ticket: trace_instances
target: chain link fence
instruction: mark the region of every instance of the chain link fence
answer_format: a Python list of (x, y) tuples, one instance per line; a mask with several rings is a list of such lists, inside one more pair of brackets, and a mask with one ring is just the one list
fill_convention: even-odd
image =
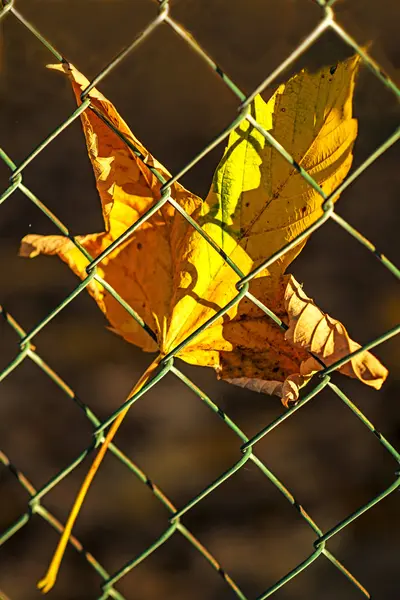
[[(285, 486), (257, 456), (257, 443), (308, 403), (325, 387), (329, 387), (339, 400), (347, 406), (393, 458), (399, 464), (400, 454), (337, 385), (331, 381), (331, 375), (352, 356), (377, 346), (400, 332), (400, 326), (395, 327), (367, 343), (359, 350), (320, 372), (313, 380), (316, 384), (297, 404), (251, 438), (173, 363), (178, 347), (163, 360), (156, 374), (140, 392), (131, 397), (105, 421), (101, 422), (88, 406), (78, 399), (74, 392), (41, 356), (33, 344), (35, 336), (61, 311), (82, 292), (93, 278), (102, 284), (133, 318), (140, 322), (139, 317), (115, 290), (96, 273), (96, 267), (114, 248), (165, 203), (169, 202), (220, 252), (218, 248), (169, 195), (170, 186), (184, 175), (230, 133), (245, 118), (257, 127), (256, 123), (246, 110), (256, 95), (272, 84), (327, 31), (332, 31), (361, 56), (363, 62), (378, 79), (399, 99), (400, 91), (368, 54), (335, 19), (335, 0), (314, 0), (321, 10), (321, 20), (292, 54), (268, 76), (251, 95), (246, 96), (202, 48), (187, 30), (176, 21), (168, 0), (162, 0), (159, 4), (157, 17), (115, 58), (94, 78), (82, 95), (82, 104), (19, 164), (15, 164), (5, 149), (0, 148), (0, 158), (10, 170), (9, 187), (0, 195), (0, 204), (11, 199), (17, 189), (53, 222), (62, 234), (69, 237), (79, 246), (67, 228), (25, 184), (23, 178), (25, 168), (84, 111), (93, 109), (88, 94), (122, 61), (162, 24), (167, 25), (190, 46), (219, 77), (240, 101), (239, 113), (235, 121), (168, 182), (154, 169), (154, 173), (162, 184), (162, 199), (111, 246), (87, 267), (88, 276), (65, 300), (30, 331), (26, 331), (3, 306), (0, 310), (1, 318), (19, 336), (19, 350), (16, 356), (0, 375), (0, 380), (4, 380), (26, 360), (30, 360), (61, 389), (64, 394), (81, 409), (93, 427), (93, 442), (73, 462), (38, 490), (4, 452), (0, 451), (0, 459), (30, 496), (26, 511), (10, 528), (0, 534), (0, 544), (4, 544), (32, 519), (39, 517), (61, 534), (64, 525), (45, 507), (46, 495), (85, 460), (88, 454), (102, 443), (105, 431), (123, 410), (130, 406), (169, 373), (177, 377), (237, 436), (240, 459), (185, 506), (178, 509), (156, 484), (124, 453), (113, 443), (109, 451), (128, 468), (130, 473), (148, 488), (171, 515), (163, 534), (141, 554), (111, 573), (72, 536), (69, 542), (85, 559), (103, 580), (99, 600), (110, 598), (121, 600), (125, 598), (118, 590), (118, 581), (153, 553), (172, 536), (181, 536), (196, 549), (222, 578), (234, 597), (244, 600), (251, 600), (218, 561), (186, 526), (184, 516), (250, 460), (282, 495), (282, 500), (289, 503), (316, 536), (307, 558), (258, 596), (257, 600), (265, 600), (318, 559), (327, 558), (357, 590), (359, 597), (371, 597), (363, 586), (328, 549), (328, 541), (400, 486), (400, 474), (396, 473), (393, 483), (325, 533)], [(324, 213), (317, 221), (295, 240), (271, 256), (267, 256), (262, 264), (238, 283), (237, 303), (246, 294), (249, 298), (248, 285), (252, 278), (329, 220), (333, 220), (375, 256), (378, 261), (396, 277), (400, 279), (400, 270), (333, 208), (332, 196), (326, 196), (309, 174), (300, 169), (308, 184), (322, 195)], [(16, 19), (47, 48), (58, 62), (64, 58), (52, 45), (18, 10), (18, 2), (2, 0), (0, 18)], [(400, 138), (400, 128), (344, 180), (335, 195), (342, 192)], [(259, 128), (270, 144), (293, 165), (293, 159), (269, 133)], [(208, 321), (187, 339), (186, 344), (208, 326)], [(268, 317), (277, 319), (268, 307), (261, 306)], [(229, 305), (216, 314), (216, 319), (228, 310)], [(124, 135), (107, 122), (119, 136)], [(138, 150), (125, 140), (137, 155)]]

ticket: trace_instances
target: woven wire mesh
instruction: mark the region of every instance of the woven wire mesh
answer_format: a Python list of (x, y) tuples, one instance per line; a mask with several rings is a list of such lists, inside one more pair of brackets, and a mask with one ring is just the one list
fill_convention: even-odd
[[(342, 192), (400, 138), (400, 127), (350, 175), (332, 195), (327, 196), (308, 173), (298, 166), (290, 155), (249, 113), (248, 108), (254, 97), (270, 85), (328, 30), (333, 31), (362, 58), (363, 62), (380, 81), (400, 99), (400, 91), (370, 56), (335, 19), (334, 0), (314, 0), (321, 8), (321, 19), (317, 26), (284, 62), (266, 78), (252, 94), (246, 96), (203, 49), (192, 35), (174, 19), (168, 0), (158, 2), (158, 15), (135, 39), (94, 78), (82, 94), (82, 104), (18, 165), (0, 147), (0, 158), (10, 170), (9, 186), (1, 195), (0, 204), (9, 199), (16, 190), (20, 191), (47, 216), (63, 235), (68, 236), (90, 261), (86, 277), (62, 303), (33, 329), (27, 333), (6, 310), (0, 307), (2, 318), (19, 337), (19, 353), (0, 375), (2, 381), (26, 360), (33, 361), (83, 412), (93, 427), (93, 442), (68, 467), (61, 471), (40, 489), (36, 488), (1, 450), (0, 459), (30, 496), (26, 512), (0, 537), (0, 544), (4, 544), (34, 516), (39, 516), (58, 532), (62, 532), (64, 526), (44, 505), (46, 495), (83, 461), (90, 452), (102, 443), (106, 429), (126, 407), (130, 406), (169, 373), (181, 380), (217, 416), (236, 434), (241, 455), (237, 462), (182, 508), (178, 509), (155, 483), (127, 456), (113, 443), (109, 451), (122, 462), (136, 478), (150, 489), (171, 515), (163, 534), (143, 552), (113, 573), (109, 573), (73, 536), (70, 540), (71, 545), (82, 554), (103, 580), (99, 599), (114, 598), (121, 600), (125, 597), (115, 588), (118, 581), (153, 553), (173, 535), (182, 535), (221, 576), (235, 598), (250, 600), (213, 556), (184, 524), (182, 517), (250, 460), (293, 507), (316, 536), (308, 557), (262, 593), (257, 600), (266, 599), (323, 555), (357, 588), (360, 597), (370, 597), (368, 592), (328, 549), (327, 542), (356, 519), (398, 488), (400, 481), (398, 473), (392, 484), (354, 512), (324, 533), (286, 487), (256, 455), (257, 442), (308, 403), (325, 387), (329, 387), (379, 441), (396, 462), (400, 462), (400, 454), (337, 385), (331, 381), (331, 374), (353, 356), (379, 345), (400, 332), (400, 326), (394, 327), (319, 373), (317, 384), (295, 405), (250, 439), (212, 400), (175, 366), (174, 357), (179, 350), (246, 296), (279, 325), (284, 326), (277, 316), (249, 293), (249, 281), (259, 273), (329, 220), (333, 220), (377, 258), (395, 277), (400, 278), (400, 272), (392, 262), (334, 210), (332, 198)], [(162, 24), (168, 25), (216, 72), (241, 103), (237, 118), (178, 173), (168, 181), (153, 167), (153, 172), (162, 184), (162, 198), (94, 261), (76, 241), (67, 228), (23, 182), (24, 169), (85, 110), (92, 110), (118, 134), (141, 159), (138, 149), (101, 114), (90, 103), (89, 92)], [(136, 394), (131, 397), (105, 421), (101, 422), (87, 405), (80, 401), (65, 381), (42, 358), (32, 342), (36, 335), (95, 279), (107, 290), (142, 327), (147, 326), (114, 288), (97, 274), (96, 266), (166, 202), (174, 206), (229, 264), (241, 278), (237, 285), (238, 294), (233, 300), (164, 358), (155, 376)], [(322, 197), (323, 214), (315, 223), (289, 244), (265, 259), (259, 267), (245, 276), (170, 195), (170, 188), (246, 118), (286, 160), (293, 165)], [(15, 18), (50, 51), (59, 62), (64, 58), (52, 45), (17, 9), (17, 2), (2, 0), (0, 18)]]

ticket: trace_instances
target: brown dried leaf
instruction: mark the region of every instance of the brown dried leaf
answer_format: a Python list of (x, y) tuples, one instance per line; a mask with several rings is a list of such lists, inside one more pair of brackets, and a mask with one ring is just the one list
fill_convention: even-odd
[[(284, 285), (284, 292), (281, 296), (281, 303), (283, 310), (277, 310), (284, 322), (288, 324), (288, 328), (284, 334), (284, 343), (281, 339), (278, 346), (282, 349), (286, 343), (298, 349), (299, 354), (297, 366), (298, 372), (287, 375), (283, 381), (268, 380), (243, 376), (239, 377), (229, 377), (231, 367), (220, 370), (221, 377), (239, 386), (265, 393), (279, 395), (286, 406), (298, 399), (300, 388), (306, 384), (312, 375), (324, 368), (310, 353), (322, 360), (325, 365), (329, 366), (359, 349), (361, 345), (351, 340), (344, 326), (338, 321), (332, 318), (316, 306), (313, 300), (306, 295), (302, 287), (293, 276), (289, 275), (282, 278)], [(370, 352), (364, 351), (353, 358), (338, 370), (342, 373), (353, 378), (357, 378), (364, 383), (376, 389), (380, 389), (388, 374), (387, 370)], [(262, 352), (260, 347), (260, 354), (257, 360), (261, 360)]]

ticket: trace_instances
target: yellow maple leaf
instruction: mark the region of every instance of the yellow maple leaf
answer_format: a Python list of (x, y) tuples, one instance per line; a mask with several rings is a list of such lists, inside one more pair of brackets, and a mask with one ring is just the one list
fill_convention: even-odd
[[(168, 202), (98, 265), (98, 272), (124, 299), (156, 334), (157, 344), (100, 283), (93, 279), (88, 288), (116, 332), (143, 349), (166, 355), (236, 297), (239, 277), (216, 250)], [(322, 197), (305, 180), (295, 167), (286, 161), (248, 121), (244, 120), (232, 134), (205, 202), (175, 182), (170, 194), (188, 215), (193, 217), (245, 275), (272, 254), (297, 237), (322, 214)], [(325, 68), (313, 75), (303, 71), (279, 87), (267, 104), (257, 95), (251, 113), (261, 127), (270, 133), (315, 180), (328, 195), (338, 187), (351, 166), (353, 145), (357, 135), (357, 122), (352, 116), (352, 99), (359, 58), (354, 57), (338, 65), (336, 70)], [(285, 404), (298, 398), (298, 386), (284, 393), (282, 384), (288, 377), (304, 384), (304, 361), (309, 360), (307, 335), (310, 340), (315, 328), (309, 323), (301, 343), (287, 335), (248, 299), (244, 299), (178, 351), (177, 356), (192, 364), (213, 366), (221, 378), (234, 381), (248, 379), (266, 382), (259, 389), (281, 395)], [(160, 199), (161, 184), (149, 167), (155, 167), (167, 179), (171, 176), (136, 139), (110, 102), (94, 88), (89, 95), (93, 106), (113, 123), (139, 151), (144, 161), (91, 110), (84, 111), (81, 118), (102, 204), (105, 232), (76, 238), (95, 258)], [(286, 281), (283, 277), (286, 268), (305, 245), (303, 241), (261, 273), (250, 285), (250, 291), (289, 325), (294, 316), (284, 303)], [(70, 239), (60, 236), (27, 235), (22, 242), (21, 255), (57, 254), (82, 278), (86, 277), (88, 261)], [(386, 376), (386, 370), (366, 351), (354, 359), (360, 367), (353, 369), (343, 367), (341, 371), (379, 388)], [(313, 352), (331, 364), (350, 351), (348, 343), (342, 344), (338, 332), (328, 354), (325, 342), (320, 335), (320, 347), (313, 346)], [(55, 66), (69, 75), (78, 102), (88, 82), (71, 64)], [(349, 338), (343, 329), (343, 340)]]
[[(267, 103), (257, 95), (250, 110), (259, 128), (245, 118), (230, 136), (225, 153), (216, 171), (210, 192), (204, 202), (178, 183), (172, 184), (170, 192), (177, 207), (167, 202), (98, 264), (97, 273), (119, 293), (156, 335), (154, 340), (99, 282), (93, 278), (87, 288), (117, 333), (148, 352), (159, 351), (159, 356), (139, 385), (144, 382), (159, 360), (179, 346), (178, 357), (190, 363), (214, 367), (219, 377), (236, 384), (280, 396), (285, 405), (298, 399), (300, 387), (322, 366), (310, 353), (329, 365), (361, 347), (350, 339), (344, 326), (318, 309), (286, 269), (305, 245), (305, 239), (249, 282), (251, 294), (271, 309), (288, 327), (285, 332), (246, 296), (185, 344), (185, 340), (236, 298), (239, 276), (224, 259), (225, 254), (245, 275), (302, 233), (322, 215), (322, 196), (300, 175), (299, 166), (306, 170), (327, 195), (331, 194), (345, 178), (351, 165), (353, 145), (357, 135), (357, 123), (352, 114), (352, 100), (359, 58), (353, 57), (331, 69), (324, 68), (314, 75), (304, 70), (279, 87)], [(80, 116), (101, 200), (105, 232), (77, 237), (80, 244), (94, 257), (98, 256), (161, 198), (161, 184), (153, 172), (153, 167), (167, 179), (171, 176), (135, 138), (112, 104), (94, 88), (88, 94), (94, 110), (87, 110)], [(62, 236), (28, 235), (23, 239), (20, 252), (24, 256), (55, 254), (62, 258), (79, 277), (84, 279), (89, 262), (71, 240)], [(53, 585), (65, 545), (85, 493), (111, 440), (124, 416), (124, 411), (113, 424), (85, 483), (47, 576), (40, 586), (46, 591)], [(379, 389), (388, 372), (370, 352), (363, 352), (341, 367), (340, 371)], [(88, 82), (73, 66), (65, 63), (56, 67), (69, 75), (78, 102)], [(268, 132), (293, 156), (294, 165), (285, 160), (269, 143), (260, 129)], [(176, 207), (184, 210), (221, 249), (221, 254), (189, 223)], [(125, 143), (97, 114), (103, 115), (126, 137), (136, 150)]]

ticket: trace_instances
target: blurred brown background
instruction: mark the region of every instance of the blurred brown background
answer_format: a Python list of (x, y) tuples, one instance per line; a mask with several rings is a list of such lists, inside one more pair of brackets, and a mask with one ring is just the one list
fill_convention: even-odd
[[(116, 105), (137, 136), (174, 174), (235, 118), (238, 101), (224, 84), (180, 38), (163, 24), (101, 83), (100, 88)], [(256, 453), (293, 493), (325, 532), (384, 489), (394, 480), (395, 463), (378, 442), (332, 392), (325, 391), (256, 446)], [(255, 598), (312, 552), (313, 533), (273, 485), (249, 463), (184, 517), (184, 521), (230, 573), (248, 598)], [(117, 439), (118, 444), (180, 508), (240, 458), (238, 438), (192, 393), (171, 374), (133, 407)], [(292, 51), (323, 15), (313, 0), (175, 0), (171, 12), (245, 92), (249, 93)], [(333, 222), (317, 231), (291, 270), (324, 310), (345, 323), (353, 337), (364, 344), (396, 324), (399, 299), (395, 278), (365, 249)], [(91, 442), (91, 427), (82, 412), (28, 359), (2, 383), (0, 407), (0, 447), (39, 489), (70, 462)], [(117, 408), (151, 358), (106, 330), (104, 318), (86, 293), (81, 294), (34, 339), (38, 351), (102, 420)], [(0, 146), (18, 163), (75, 109), (68, 81), (43, 67), (55, 58), (10, 14), (2, 21)], [(108, 456), (88, 496), (74, 532), (87, 548), (112, 573), (147, 548), (168, 527), (168, 515), (149, 490), (112, 456)], [(15, 7), (90, 79), (155, 17), (157, 5), (150, 0), (16, 0)], [(17, 257), (19, 241), (28, 232), (55, 233), (54, 225), (18, 191), (0, 207), (0, 302), (29, 332), (74, 289), (78, 281), (63, 263), (50, 257), (28, 261)], [(24, 182), (76, 234), (99, 231), (102, 226), (99, 204), (79, 122), (74, 122), (24, 170)], [(361, 581), (376, 599), (399, 599), (399, 494), (393, 494), (331, 540), (327, 546)], [(224, 581), (178, 533), (116, 586), (128, 599), (227, 600), (235, 597)], [(394, 146), (343, 194), (337, 211), (399, 265), (398, 236), (399, 151)], [(34, 584), (44, 573), (58, 536), (38, 515), (0, 549), (0, 589), (12, 600), (29, 600), (41, 597)], [(372, 42), (371, 52), (389, 74), (399, 83), (400, 51), (396, 36), (400, 9), (397, 0), (341, 0), (335, 6), (338, 20), (361, 43)], [(400, 413), (398, 407), (400, 343), (394, 338), (375, 351), (390, 369), (390, 376), (381, 393), (339, 376), (334, 378), (390, 441), (400, 448)], [(399, 115), (396, 98), (364, 68), (357, 87), (355, 111), (361, 125), (353, 165), (358, 165), (397, 128)], [(283, 412), (278, 399), (247, 392), (216, 381), (213, 371), (178, 365), (251, 436)], [(322, 556), (313, 565), (274, 595), (277, 600), (355, 600), (363, 596)], [(79, 553), (69, 548), (52, 598), (63, 600), (98, 599), (100, 579)], [(27, 495), (7, 468), (0, 468), (0, 530), (7, 529), (26, 509)], [(326, 33), (291, 70), (334, 63), (350, 51), (333, 33)], [(45, 505), (64, 520), (88, 465), (88, 460), (46, 496)], [(199, 195), (206, 194), (223, 146), (214, 150), (183, 178), (183, 183)], [(0, 370), (9, 363), (18, 351), (16, 334), (0, 322)], [(7, 189), (10, 172), (0, 163), (0, 191)]]

